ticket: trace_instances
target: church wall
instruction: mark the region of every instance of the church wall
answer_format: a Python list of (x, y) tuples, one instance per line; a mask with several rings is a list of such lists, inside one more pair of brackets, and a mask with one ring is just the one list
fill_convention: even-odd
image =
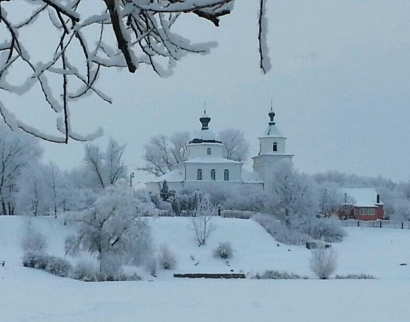
[[(192, 144), (188, 145), (188, 155), (189, 159), (207, 157), (216, 157), (220, 158), (223, 157), (223, 146), (222, 144), (212, 143), (203, 143), (199, 144)], [(211, 148), (211, 155), (207, 155), (207, 148)]]
[(202, 181), (211, 181), (211, 170), (215, 168), (216, 175), (216, 179), (215, 181), (219, 182), (224, 181), (224, 170), (227, 169), (229, 170), (229, 181), (237, 181), (241, 180), (241, 170), (242, 164), (232, 164), (228, 163), (224, 164), (213, 164), (209, 163), (197, 164), (191, 164), (187, 163), (186, 166), (186, 180), (190, 180), (197, 181), (197, 170), (200, 169), (202, 170)]
[(273, 143), (276, 142), (277, 144), (277, 153), (285, 153), (285, 138), (279, 138), (265, 137), (261, 137), (260, 140), (260, 154), (271, 153), (275, 153), (273, 150)]

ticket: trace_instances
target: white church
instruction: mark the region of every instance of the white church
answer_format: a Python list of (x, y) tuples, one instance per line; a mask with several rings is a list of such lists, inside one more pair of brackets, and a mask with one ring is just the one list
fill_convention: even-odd
[(275, 114), (272, 109), (268, 112), (269, 120), (268, 127), (259, 138), (259, 152), (257, 156), (253, 157), (253, 172), (246, 171), (243, 167), (243, 163), (227, 159), (224, 155), (224, 150), (222, 142), (217, 140), (215, 135), (209, 128), (210, 118), (205, 111), (199, 120), (202, 125), (201, 129), (188, 144), (188, 156), (187, 160), (178, 164), (173, 171), (166, 174), (146, 183), (146, 187), (149, 192), (153, 194), (159, 194), (164, 181), (166, 181), (170, 190), (174, 190), (178, 192), (188, 186), (192, 186), (200, 188), (203, 184), (215, 183), (229, 187), (234, 189), (243, 185), (253, 185), (264, 189), (270, 170), (274, 164), (281, 160), (285, 159), (292, 160), (293, 155), (286, 153), (286, 148), (285, 144), (286, 138), (278, 129), (274, 120)]

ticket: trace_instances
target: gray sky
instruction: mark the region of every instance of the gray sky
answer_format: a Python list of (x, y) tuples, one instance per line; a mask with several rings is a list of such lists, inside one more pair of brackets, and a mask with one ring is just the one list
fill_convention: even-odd
[[(337, 0), (286, 0), (268, 1), (269, 32), (267, 36), (273, 70), (267, 75), (262, 75), (258, 67), (257, 38), (257, 1), (239, 0), (232, 15), (223, 17), (219, 29), (206, 22), (190, 18), (177, 26), (183, 34), (194, 41), (218, 40), (219, 46), (208, 56), (189, 56), (181, 61), (170, 78), (161, 79), (144, 66), (134, 75), (113, 70), (105, 72), (99, 86), (115, 100), (112, 107), (94, 97), (76, 103), (72, 110), (74, 130), (86, 134), (101, 125), (105, 131), (105, 136), (95, 142), (104, 146), (109, 136), (127, 144), (126, 163), (132, 168), (142, 165), (143, 146), (154, 135), (171, 133), (178, 130), (198, 130), (200, 125), (198, 118), (202, 112), (205, 101), (212, 120), (210, 127), (216, 132), (226, 127), (242, 128), (251, 145), (251, 155), (257, 155), (258, 139), (269, 122), (267, 115), (272, 99), (278, 126), (287, 137), (287, 151), (294, 154), (294, 165), (303, 172), (314, 173), (330, 170), (372, 176), (380, 175), (397, 180), (409, 180), (410, 95), (410, 2), (406, 0)], [(65, 169), (80, 165), (83, 155), (83, 144), (72, 142), (68, 145), (45, 144), (45, 156)], [(49, 129), (53, 124), (43, 112), (40, 117), (31, 113), (33, 106), (29, 107), (32, 97), (20, 97), (16, 104), (28, 114), (40, 128)], [(137, 173), (137, 181), (143, 180), (145, 175)]]

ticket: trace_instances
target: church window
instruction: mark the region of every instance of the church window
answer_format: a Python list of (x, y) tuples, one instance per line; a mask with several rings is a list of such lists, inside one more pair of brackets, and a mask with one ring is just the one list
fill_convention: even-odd
[(273, 151), (276, 152), (277, 152), (277, 142), (274, 142), (273, 145)]
[(224, 181), (229, 181), (229, 171), (230, 170), (226, 169), (224, 171)]
[(212, 169), (211, 172), (211, 180), (216, 180), (216, 173), (215, 169)]
[(207, 148), (207, 155), (211, 155), (211, 148)]
[(197, 172), (197, 180), (202, 180), (202, 169), (198, 169)]

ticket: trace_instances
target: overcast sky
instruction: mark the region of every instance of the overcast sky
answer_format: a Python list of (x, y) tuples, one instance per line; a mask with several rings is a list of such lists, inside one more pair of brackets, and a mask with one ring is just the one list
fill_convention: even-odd
[[(109, 136), (128, 145), (125, 157), (131, 171), (142, 164), (143, 146), (152, 136), (182, 130), (194, 131), (200, 128), (199, 119), (206, 101), (208, 113), (212, 118), (210, 128), (216, 132), (227, 127), (241, 128), (250, 142), (252, 157), (258, 153), (258, 136), (262, 134), (268, 122), (267, 114), (272, 100), (278, 126), (287, 137), (287, 152), (294, 154), (294, 164), (300, 170), (311, 174), (331, 170), (370, 176), (380, 175), (397, 180), (408, 180), (410, 176), (410, 1), (406, 0), (325, 0), (268, 0), (269, 33), (267, 37), (273, 69), (268, 75), (262, 75), (258, 67), (257, 36), (257, 0), (238, 0), (231, 16), (223, 17), (219, 29), (199, 19), (188, 19), (176, 27), (187, 37), (195, 41), (217, 40), (220, 45), (208, 56), (189, 56), (181, 61), (170, 78), (161, 79), (144, 66), (135, 75), (116, 71), (106, 72), (99, 86), (115, 100), (113, 106), (109, 106), (93, 96), (76, 104), (72, 112), (75, 131), (86, 134), (102, 125), (106, 134), (95, 142), (104, 146)], [(83, 155), (83, 144), (71, 142), (68, 146), (44, 143), (46, 159), (68, 169), (81, 164)], [(14, 105), (36, 107), (30, 104), (32, 97), (28, 95), (20, 98)], [(46, 117), (32, 117), (40, 128), (49, 129)], [(144, 180), (144, 175), (136, 172), (137, 181)]]

